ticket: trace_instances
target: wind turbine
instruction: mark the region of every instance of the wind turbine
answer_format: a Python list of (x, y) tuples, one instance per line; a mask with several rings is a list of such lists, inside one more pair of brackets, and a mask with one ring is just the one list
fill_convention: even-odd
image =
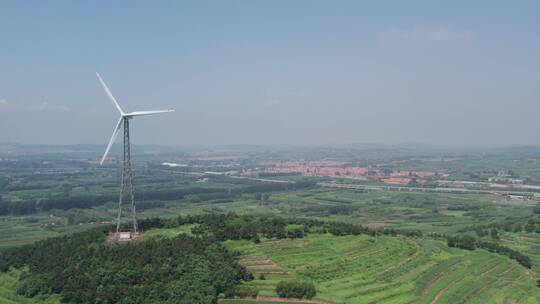
[[(120, 113), (120, 117), (114, 129), (111, 137), (104, 154), (99, 164), (102, 165), (106, 158), (115, 140), (123, 123), (124, 134), (123, 155), (123, 168), (121, 180), (121, 186), (118, 209), (117, 224), (116, 231), (119, 235), (120, 239), (129, 239), (132, 237), (132, 233), (136, 234), (138, 233), (135, 204), (132, 181), (132, 171), (130, 151), (129, 122), (132, 119), (137, 116), (151, 115), (163, 113), (174, 112), (174, 110), (164, 110), (144, 111), (124, 112), (104, 81), (99, 74), (96, 72), (97, 77), (108, 97), (119, 112)], [(129, 228), (127, 233), (120, 233), (122, 216), (125, 216), (128, 220)], [(129, 195), (129, 204), (123, 203), (124, 195)]]

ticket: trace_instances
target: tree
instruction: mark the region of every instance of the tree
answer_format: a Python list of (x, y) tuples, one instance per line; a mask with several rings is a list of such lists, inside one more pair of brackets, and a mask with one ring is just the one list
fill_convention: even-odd
[(313, 298), (316, 294), (316, 290), (314, 284), (311, 282), (287, 281), (280, 281), (276, 287), (276, 292), (280, 297), (285, 298), (296, 298), (300, 299), (304, 298), (309, 299)]
[[(105, 244), (108, 227), (94, 229), (66, 236), (52, 238), (24, 246), (3, 251), (0, 261), (0, 271), (6, 271), (11, 268), (28, 267), (28, 273), (22, 276), (17, 287), (18, 293), (31, 297), (36, 295), (54, 293), (61, 294), (62, 302), (79, 304), (102, 303), (152, 303), (156, 304), (189, 303), (214, 304), (217, 300), (217, 295), (233, 288), (242, 281), (253, 279), (252, 274), (236, 262), (235, 254), (213, 237), (193, 237), (183, 234), (173, 238), (159, 238), (124, 244)], [(158, 221), (154, 219), (153, 224), (160, 225), (168, 224), (167, 220)]]
[(474, 237), (467, 235), (459, 235), (455, 236), (448, 236), (447, 239), (447, 245), (450, 247), (455, 247), (470, 250), (475, 250), (476, 248), (476, 240)]
[(498, 230), (496, 228), (492, 228), (490, 231), (490, 234), (491, 238), (496, 239), (500, 238), (499, 237), (498, 234)]

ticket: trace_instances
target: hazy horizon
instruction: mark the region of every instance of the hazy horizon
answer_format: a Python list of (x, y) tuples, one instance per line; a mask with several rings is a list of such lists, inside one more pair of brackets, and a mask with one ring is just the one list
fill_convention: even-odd
[(260, 145), (404, 144), (414, 143), (450, 146), (540, 146), (540, 122), (536, 121), (540, 108), (540, 21), (537, 17), (540, 3), (532, 1), (513, 3), (491, 1), (438, 3), (427, 1), (387, 2), (331, 1), (272, 1), (182, 2), (159, 5), (149, 2), (77, 2), (59, 1), (54, 3), (32, 2), (5, 2), (0, 4), (0, 130), (0, 141), (27, 144), (106, 144), (119, 115), (96, 80), (95, 72), (100, 72), (125, 111), (176, 108), (176, 113), (134, 119), (132, 123), (132, 144), (189, 145)]

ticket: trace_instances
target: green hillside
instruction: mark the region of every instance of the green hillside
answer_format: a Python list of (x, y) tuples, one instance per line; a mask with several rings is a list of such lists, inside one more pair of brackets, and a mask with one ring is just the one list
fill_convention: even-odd
[[(258, 244), (248, 241), (227, 241), (227, 246), (242, 253), (241, 263), (254, 272), (256, 280), (246, 283), (260, 290), (259, 295), (275, 296), (275, 285), (281, 280), (292, 280), (305, 279), (314, 281), (318, 290), (317, 299), (329, 303), (497, 303), (536, 303), (540, 301), (531, 272), (508, 258), (481, 250), (471, 251), (449, 248), (440, 241), (399, 237), (342, 236), (338, 237), (325, 234), (312, 234), (302, 239), (267, 240)], [(265, 279), (260, 279), (262, 273)]]

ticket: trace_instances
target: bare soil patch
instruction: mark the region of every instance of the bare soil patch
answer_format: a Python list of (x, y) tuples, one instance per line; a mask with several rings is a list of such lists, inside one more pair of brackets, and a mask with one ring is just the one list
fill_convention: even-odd
[(225, 302), (238, 299), (254, 301), (269, 301), (273, 302), (294, 303), (315, 304), (329, 304), (329, 302), (327, 302), (320, 300), (315, 300), (288, 298), (283, 298), (271, 296), (258, 296), (255, 298), (247, 297), (243, 298), (227, 299), (223, 299), (219, 301), (221, 302)]
[(361, 225), (364, 227), (367, 228), (382, 228), (390, 226), (393, 224), (382, 221), (375, 221), (377, 222), (372, 222), (365, 224)]
[(271, 260), (267, 259), (268, 260), (240, 260), (240, 264), (241, 264), (244, 266), (255, 265), (272, 264), (277, 264)]
[(465, 303), (469, 302), (470, 300), (474, 298), (479, 294), (486, 288), (489, 286), (486, 284), (484, 284), (482, 285), (471, 293), (471, 294), (468, 295), (465, 301)]
[(259, 274), (282, 275), (288, 275), (291, 273), (287, 271), (256, 271), (254, 272)]
[(249, 265), (245, 266), (245, 268), (250, 269), (278, 269), (282, 268), (278, 265), (274, 263), (275, 264), (263, 264)]

